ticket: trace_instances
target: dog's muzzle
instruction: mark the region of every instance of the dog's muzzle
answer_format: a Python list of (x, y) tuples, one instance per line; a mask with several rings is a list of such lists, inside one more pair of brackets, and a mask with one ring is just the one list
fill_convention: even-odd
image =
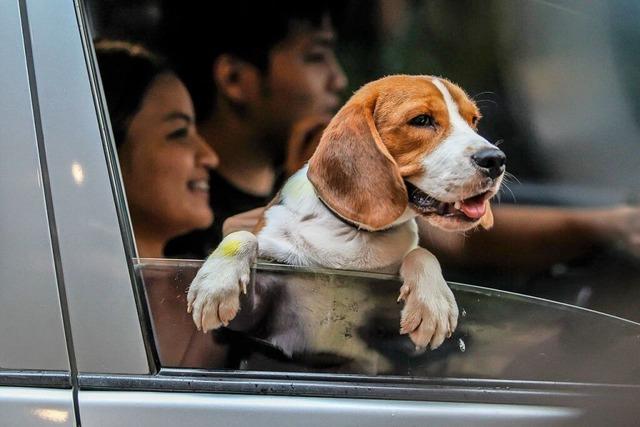
[(457, 217), (464, 220), (473, 222), (478, 220), (486, 213), (486, 200), (491, 197), (490, 191), (485, 191), (468, 198), (458, 201), (452, 203), (439, 201), (421, 190), (406, 180), (405, 183), (408, 192), (409, 202), (421, 215), (436, 215), (446, 217)]

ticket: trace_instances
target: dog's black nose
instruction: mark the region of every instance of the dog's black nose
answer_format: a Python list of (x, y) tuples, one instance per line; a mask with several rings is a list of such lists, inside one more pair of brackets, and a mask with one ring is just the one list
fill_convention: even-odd
[(479, 151), (472, 155), (471, 157), (473, 161), (481, 170), (484, 174), (491, 178), (495, 178), (505, 171), (506, 156), (502, 151), (496, 148), (487, 148)]

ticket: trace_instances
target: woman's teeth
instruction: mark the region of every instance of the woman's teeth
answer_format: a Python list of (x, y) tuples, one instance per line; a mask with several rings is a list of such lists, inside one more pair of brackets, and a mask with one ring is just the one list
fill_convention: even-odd
[(191, 190), (202, 191), (209, 191), (209, 184), (207, 180), (199, 180), (195, 181), (191, 181), (187, 184)]

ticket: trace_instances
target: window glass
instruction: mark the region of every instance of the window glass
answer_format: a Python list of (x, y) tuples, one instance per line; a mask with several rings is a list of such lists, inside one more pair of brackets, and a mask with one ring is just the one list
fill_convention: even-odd
[[(162, 367), (182, 368), (390, 375), (423, 377), (639, 383), (637, 363), (626, 356), (637, 352), (640, 291), (640, 208), (638, 204), (640, 117), (638, 111), (639, 87), (633, 73), (640, 65), (632, 47), (640, 43), (639, 6), (632, 2), (526, 2), (367, 1), (347, 0), (334, 17), (337, 56), (346, 76), (340, 102), (368, 81), (393, 73), (443, 75), (463, 87), (483, 113), (477, 132), (507, 154), (507, 174), (494, 209), (496, 224), (493, 230), (443, 236), (439, 230), (421, 227), (421, 242), (438, 256), (446, 279), (470, 285), (452, 284), (461, 314), (458, 329), (438, 350), (418, 353), (407, 337), (398, 333), (400, 306), (395, 303), (401, 283), (399, 278), (374, 273), (329, 271), (260, 264), (252, 274), (252, 287), (270, 287), (270, 300), (259, 308), (242, 306), (237, 324), (204, 334), (196, 329), (186, 306), (186, 291), (197, 271), (205, 254), (183, 250), (185, 242), (177, 242), (167, 259), (153, 259), (142, 249), (141, 233), (136, 234), (140, 258), (134, 260), (140, 287), (144, 288), (159, 361)], [(172, 1), (149, 0), (131, 5), (127, 1), (114, 0), (107, 2), (87, 1), (95, 37), (139, 42), (162, 54), (166, 35), (188, 30), (166, 26), (177, 5)], [(285, 179), (288, 164), (281, 162), (269, 188), (243, 194), (225, 187), (223, 173), (213, 172), (209, 183), (218, 227), (226, 216), (268, 203)], [(207, 143), (208, 127), (202, 125), (202, 99), (208, 91), (195, 92), (185, 82), (196, 107), (188, 121)], [(120, 162), (125, 188), (133, 172), (146, 174), (151, 168), (131, 168), (132, 155), (119, 145)], [(209, 156), (205, 166), (225, 172), (225, 150), (218, 145), (219, 159)], [(297, 111), (298, 105), (286, 104), (284, 110), (264, 91), (266, 111)], [(135, 210), (141, 207), (129, 200), (133, 226), (146, 224)], [(188, 183), (190, 189), (210, 189), (194, 174)], [(156, 195), (154, 212), (173, 201)], [(221, 237), (218, 229), (205, 252), (214, 248)], [(327, 57), (317, 54), (305, 57), (313, 63)], [(198, 55), (185, 45), (183, 55)], [(141, 185), (142, 193), (151, 194), (152, 187)], [(574, 306), (608, 313), (603, 315)], [(572, 305), (556, 304), (537, 297)]]
[[(638, 361), (627, 355), (639, 351), (640, 325), (570, 306), (491, 289), (451, 283), (461, 312), (460, 321), (455, 333), (437, 350), (417, 351), (408, 337), (399, 335), (400, 307), (395, 301), (401, 283), (398, 277), (386, 274), (302, 268), (273, 264), (259, 264), (253, 272), (249, 295), (243, 298), (243, 308), (253, 313), (251, 319), (243, 318), (242, 313), (224, 329), (205, 333), (196, 329), (187, 310), (186, 291), (202, 262), (197, 261), (136, 259), (136, 271), (143, 284), (151, 316), (159, 359), (162, 366), (176, 368), (239, 369), (259, 371), (312, 372), (460, 379), (491, 379), (564, 381), (571, 382), (639, 384)], [(267, 289), (271, 292), (262, 292), (264, 309), (250, 305), (252, 289)]]

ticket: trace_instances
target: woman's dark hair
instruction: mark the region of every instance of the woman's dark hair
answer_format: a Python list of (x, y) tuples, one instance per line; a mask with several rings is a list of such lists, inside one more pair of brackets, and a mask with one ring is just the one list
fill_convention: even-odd
[(133, 116), (139, 111), (142, 101), (151, 85), (159, 75), (173, 72), (168, 66), (164, 59), (140, 45), (124, 41), (100, 40), (95, 42), (95, 49), (101, 76), (102, 84), (106, 98), (115, 142), (118, 148), (124, 143), (128, 127)]

